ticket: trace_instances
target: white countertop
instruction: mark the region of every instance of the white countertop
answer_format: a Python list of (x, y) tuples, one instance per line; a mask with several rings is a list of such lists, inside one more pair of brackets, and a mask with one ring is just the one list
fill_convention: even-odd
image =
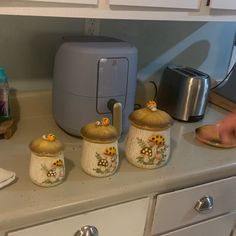
[[(207, 109), (205, 117), (202, 121), (194, 123), (178, 122), (176, 120), (171, 130), (171, 148), (172, 150), (170, 159), (165, 166), (154, 170), (146, 170), (135, 167), (128, 163), (124, 156), (123, 147), (123, 143), (119, 142), (120, 152), (120, 166), (116, 174), (110, 177), (102, 178), (97, 178), (88, 176), (81, 170), (79, 162), (80, 154), (81, 140), (67, 134), (56, 125), (51, 113), (51, 95), (48, 91), (37, 93), (23, 93), (18, 95), (14, 101), (15, 105), (14, 116), (20, 116), (16, 131), (12, 138), (8, 140), (0, 139), (0, 167), (10, 170), (15, 171), (17, 175), (17, 180), (12, 184), (0, 190), (0, 233), (10, 229), (15, 229), (46, 221), (80, 213), (110, 205), (157, 194), (187, 187), (235, 175), (236, 173), (236, 166), (235, 149), (223, 149), (211, 147), (200, 143), (194, 139), (194, 129), (204, 124), (213, 123), (222, 118), (227, 112), (210, 104)], [(57, 186), (49, 188), (40, 187), (33, 184), (30, 179), (28, 173), (29, 169), (30, 153), (28, 146), (31, 140), (49, 132), (55, 133), (58, 138), (66, 145), (65, 153), (66, 163), (66, 178), (63, 183)]]

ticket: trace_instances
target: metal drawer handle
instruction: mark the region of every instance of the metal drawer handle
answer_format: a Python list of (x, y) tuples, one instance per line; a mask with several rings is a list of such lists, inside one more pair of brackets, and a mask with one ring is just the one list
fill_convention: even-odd
[(98, 236), (98, 231), (96, 227), (94, 226), (93, 226), (88, 225), (84, 226), (73, 235), (75, 236)]
[(194, 209), (198, 212), (202, 212), (200, 213), (205, 212), (211, 210), (213, 207), (213, 198), (210, 196), (206, 196), (202, 197), (200, 200), (199, 199), (195, 205)]

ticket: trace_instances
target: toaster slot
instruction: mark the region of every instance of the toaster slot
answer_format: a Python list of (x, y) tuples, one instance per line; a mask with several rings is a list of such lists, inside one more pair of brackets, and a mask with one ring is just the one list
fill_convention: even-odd
[(185, 76), (192, 77), (196, 77), (196, 74), (191, 72), (192, 71), (189, 71), (184, 68), (176, 68), (175, 70), (185, 75)]
[(209, 77), (208, 75), (202, 72), (197, 70), (190, 67), (186, 67), (180, 68), (181, 67), (175, 69), (175, 70), (187, 76), (192, 77)]
[(187, 67), (186, 66), (185, 70), (189, 70), (188, 71), (196, 74), (197, 76), (202, 77), (210, 77), (208, 75), (200, 71), (193, 68)]

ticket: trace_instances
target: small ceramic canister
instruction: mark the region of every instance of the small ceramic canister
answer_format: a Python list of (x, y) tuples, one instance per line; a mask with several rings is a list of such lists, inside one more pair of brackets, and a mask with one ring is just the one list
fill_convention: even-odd
[(38, 185), (47, 187), (54, 186), (61, 183), (64, 178), (65, 174), (64, 151), (64, 145), (52, 134), (48, 134), (38, 138), (32, 141), (29, 146), (31, 150), (30, 168), (29, 172), (32, 182)]
[(147, 107), (139, 109), (135, 111), (130, 114), (129, 119), (131, 125), (129, 129), (126, 141), (125, 150), (126, 157), (129, 162), (134, 165), (141, 168), (152, 169), (157, 168), (165, 164), (169, 158), (170, 150), (170, 127), (173, 123), (173, 119), (165, 112), (161, 110), (157, 109), (156, 102), (154, 101), (150, 101), (147, 103)]
[(99, 177), (105, 177), (114, 174), (118, 166), (119, 161), (118, 148), (118, 135), (116, 130), (114, 126), (110, 125), (109, 118), (102, 118), (102, 121), (99, 121), (85, 125), (81, 130), (81, 135), (83, 138), (81, 158), (81, 166), (84, 171), (88, 174), (92, 176)]

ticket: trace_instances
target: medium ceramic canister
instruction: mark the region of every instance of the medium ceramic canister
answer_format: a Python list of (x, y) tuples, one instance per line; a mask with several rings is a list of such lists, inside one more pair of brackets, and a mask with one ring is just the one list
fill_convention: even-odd
[(55, 135), (51, 134), (47, 134), (32, 141), (29, 146), (31, 151), (30, 169), (29, 172), (32, 182), (38, 185), (47, 187), (54, 186), (61, 183), (64, 178), (65, 174), (64, 150), (64, 145), (57, 139)]
[(165, 164), (169, 158), (170, 152), (170, 127), (173, 123), (173, 119), (165, 112), (161, 110), (157, 109), (156, 102), (154, 101), (149, 101), (146, 107), (137, 110), (131, 113), (129, 117), (130, 125), (126, 141), (125, 148), (125, 152), (127, 160), (132, 164), (136, 166), (141, 168), (152, 169), (157, 168)]
[(81, 130), (81, 135), (83, 138), (81, 157), (81, 166), (84, 171), (88, 174), (92, 176), (99, 177), (105, 177), (114, 174), (117, 169), (119, 161), (118, 148), (118, 135), (116, 130), (114, 126), (110, 125), (110, 122), (108, 118), (101, 118), (103, 120), (92, 123), (85, 125)]

